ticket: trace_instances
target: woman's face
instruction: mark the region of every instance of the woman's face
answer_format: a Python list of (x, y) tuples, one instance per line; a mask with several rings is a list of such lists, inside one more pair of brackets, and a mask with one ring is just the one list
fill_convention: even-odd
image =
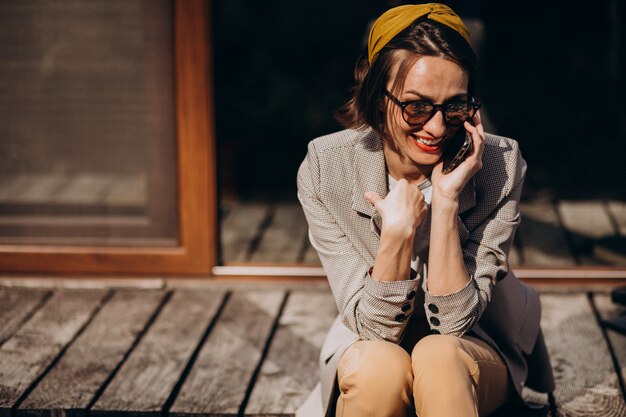
[[(387, 98), (386, 113), (387, 130), (393, 140), (393, 151), (399, 154), (400, 159), (422, 166), (432, 166), (440, 160), (445, 146), (448, 141), (460, 127), (449, 127), (444, 122), (444, 117), (441, 111), (437, 111), (434, 116), (422, 125), (412, 126), (404, 121), (400, 107)], [(402, 102), (416, 100), (426, 100), (436, 104), (442, 104), (454, 100), (468, 100), (468, 72), (454, 62), (443, 58), (430, 56), (422, 56), (409, 68), (401, 91), (393, 94)], [(398, 59), (393, 69), (387, 89), (392, 92), (396, 76), (400, 63)]]

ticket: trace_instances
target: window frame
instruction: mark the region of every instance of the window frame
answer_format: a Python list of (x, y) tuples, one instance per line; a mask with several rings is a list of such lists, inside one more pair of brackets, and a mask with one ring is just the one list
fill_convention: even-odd
[(142, 274), (149, 275), (209, 275), (216, 264), (218, 247), (217, 232), (217, 205), (216, 156), (209, 14), (209, 0), (174, 0), (174, 70), (175, 106), (173, 114), (176, 130), (178, 206), (179, 239), (176, 247), (43, 246), (39, 245), (0, 245), (0, 271), (13, 273), (28, 272), (75, 274), (118, 275)]

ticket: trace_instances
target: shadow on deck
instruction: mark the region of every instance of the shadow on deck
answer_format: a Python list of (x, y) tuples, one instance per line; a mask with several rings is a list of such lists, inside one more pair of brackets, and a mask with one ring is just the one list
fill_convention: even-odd
[[(626, 266), (626, 202), (601, 200), (579, 201), (560, 201), (532, 200), (521, 204), (522, 220), (510, 254), (511, 266), (538, 267), (617, 266)], [(222, 208), (220, 220), (221, 234), (221, 258), (224, 264), (259, 263), (277, 263), (319, 265), (319, 259), (308, 241), (306, 220), (298, 202), (250, 202), (225, 204)]]

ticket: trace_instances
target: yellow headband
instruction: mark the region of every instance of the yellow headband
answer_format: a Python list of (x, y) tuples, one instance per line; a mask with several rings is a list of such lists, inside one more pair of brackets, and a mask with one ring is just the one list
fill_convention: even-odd
[(437, 3), (429, 3), (427, 4), (398, 6), (387, 11), (378, 18), (374, 23), (370, 32), (368, 42), (368, 59), (371, 65), (375, 59), (380, 50), (394, 37), (403, 30), (407, 28), (412, 22), (419, 18), (427, 15), (428, 19), (436, 21), (445, 25), (453, 29), (457, 32), (469, 43), (469, 33), (466, 27), (460, 18), (452, 9), (445, 5)]

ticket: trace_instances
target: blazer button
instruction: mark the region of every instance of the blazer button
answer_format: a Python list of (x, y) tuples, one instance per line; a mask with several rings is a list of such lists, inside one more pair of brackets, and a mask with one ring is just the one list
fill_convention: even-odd
[(431, 332), (431, 334), (440, 334), (440, 331), (436, 329), (432, 329)]
[(396, 321), (399, 322), (403, 322), (406, 318), (407, 317), (403, 314), (398, 314), (395, 318)]
[(414, 290), (410, 291), (407, 295), (407, 299), (410, 300), (414, 298), (416, 294), (416, 292), (417, 291)]
[(405, 312), (411, 309), (411, 304), (409, 303), (407, 303), (405, 304), (401, 307), (401, 309), (404, 313)]
[(437, 314), (439, 311), (438, 307), (432, 303), (428, 305), (428, 307), (429, 311), (433, 313), (433, 314)]
[(435, 326), (439, 326), (440, 324), (440, 322), (438, 318), (433, 316), (433, 317), (430, 318), (430, 323)]

